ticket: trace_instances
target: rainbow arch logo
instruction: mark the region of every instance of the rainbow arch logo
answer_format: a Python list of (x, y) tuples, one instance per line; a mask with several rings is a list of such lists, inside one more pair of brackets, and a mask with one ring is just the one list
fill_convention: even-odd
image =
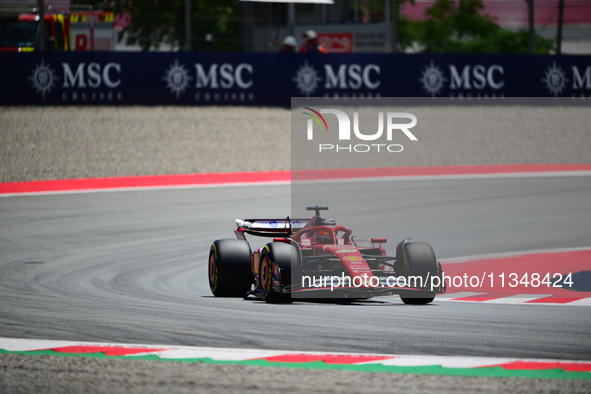
[[(328, 132), (328, 128), (327, 123), (323, 116), (317, 111), (309, 107), (301, 107), (303, 108), (312, 112), (313, 113), (307, 112), (301, 112), (309, 116), (317, 122), (321, 129), (326, 129)], [(324, 128), (323, 126), (324, 123)]]

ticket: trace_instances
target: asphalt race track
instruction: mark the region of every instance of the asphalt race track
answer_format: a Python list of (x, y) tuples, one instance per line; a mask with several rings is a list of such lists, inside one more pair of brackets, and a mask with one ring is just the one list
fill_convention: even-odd
[[(289, 215), (292, 199), (289, 185), (251, 186), (108, 192), (8, 197), (0, 198), (0, 245), (0, 337), (30, 338), (296, 350), (575, 359), (591, 359), (590, 314), (587, 306), (509, 305), (438, 301), (426, 306), (406, 306), (396, 297), (378, 298), (360, 304), (296, 303), (289, 305), (267, 305), (262, 301), (212, 298), (207, 281), (207, 257), (210, 243), (217, 238), (232, 238), (235, 217), (283, 217)], [(373, 204), (359, 204), (357, 212), (339, 212), (339, 191), (352, 191), (350, 183), (335, 183), (328, 186), (332, 192), (325, 200), (312, 202), (331, 205), (330, 217), (362, 218), (372, 225), (360, 230), (368, 236), (388, 236), (392, 253), (396, 242), (406, 237), (431, 243), (440, 259), (480, 254), (585, 247), (591, 246), (591, 178), (587, 176), (535, 176), (393, 181), (396, 185), (385, 188), (383, 182), (364, 182), (354, 187), (358, 202), (365, 195), (379, 196)]]

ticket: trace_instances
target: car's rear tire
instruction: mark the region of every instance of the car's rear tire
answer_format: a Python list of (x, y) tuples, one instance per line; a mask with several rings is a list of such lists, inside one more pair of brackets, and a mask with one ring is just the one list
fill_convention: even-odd
[(428, 243), (420, 242), (406, 242), (402, 244), (405, 266), (405, 270), (407, 278), (412, 277), (421, 277), (423, 283), (421, 284), (424, 291), (409, 291), (401, 295), (401, 299), (405, 304), (418, 305), (430, 304), (435, 299), (435, 293), (430, 290), (430, 278), (438, 275), (438, 263), (434, 252), (432, 248)]
[(295, 246), (284, 242), (273, 242), (267, 244), (263, 249), (261, 255), (259, 273), (261, 293), (262, 298), (268, 303), (288, 303), (292, 302), (291, 294), (281, 291), (292, 284), (292, 258), (296, 258), (294, 254), (297, 250)]
[(210, 289), (215, 297), (243, 297), (251, 288), (251, 286), (254, 282), (254, 278), (252, 273), (250, 260), (251, 256), (251, 251), (250, 246), (247, 241), (236, 239), (215, 240), (210, 248), (208, 271)]

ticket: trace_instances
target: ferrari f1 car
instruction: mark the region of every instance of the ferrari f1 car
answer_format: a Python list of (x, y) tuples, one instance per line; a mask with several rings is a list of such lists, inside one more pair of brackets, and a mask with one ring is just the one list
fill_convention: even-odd
[[(384, 238), (373, 238), (369, 241), (358, 241), (349, 228), (337, 225), (334, 219), (323, 219), (319, 213), (329, 207), (314, 206), (305, 208), (316, 213), (311, 219), (236, 219), (236, 239), (215, 240), (211, 246), (209, 256), (209, 284), (214, 297), (258, 297), (270, 303), (289, 302), (299, 299), (343, 298), (356, 299), (365, 299), (381, 295), (398, 294), (405, 304), (427, 304), (433, 301), (436, 294), (445, 292), (442, 268), (429, 244), (404, 239), (397, 246), (395, 256), (388, 256), (382, 245), (388, 241)], [(245, 234), (273, 238), (272, 242), (253, 251)]]

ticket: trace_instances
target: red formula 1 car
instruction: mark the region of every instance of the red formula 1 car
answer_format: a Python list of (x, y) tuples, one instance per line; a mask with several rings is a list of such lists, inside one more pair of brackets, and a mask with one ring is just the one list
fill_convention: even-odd
[[(323, 219), (319, 213), (328, 207), (306, 207), (316, 213), (311, 219), (237, 219), (236, 239), (216, 240), (211, 246), (209, 256), (209, 282), (212, 293), (217, 297), (259, 297), (268, 302), (289, 302), (299, 299), (343, 298), (356, 299), (365, 299), (380, 295), (398, 294), (405, 304), (426, 304), (432, 302), (435, 296), (445, 291), (442, 268), (429, 244), (405, 239), (398, 244), (395, 257), (388, 256), (382, 245), (388, 241), (384, 238), (373, 238), (369, 241), (357, 241), (349, 228), (337, 225), (333, 219)], [(273, 238), (273, 241), (253, 251), (245, 236), (246, 234)]]

